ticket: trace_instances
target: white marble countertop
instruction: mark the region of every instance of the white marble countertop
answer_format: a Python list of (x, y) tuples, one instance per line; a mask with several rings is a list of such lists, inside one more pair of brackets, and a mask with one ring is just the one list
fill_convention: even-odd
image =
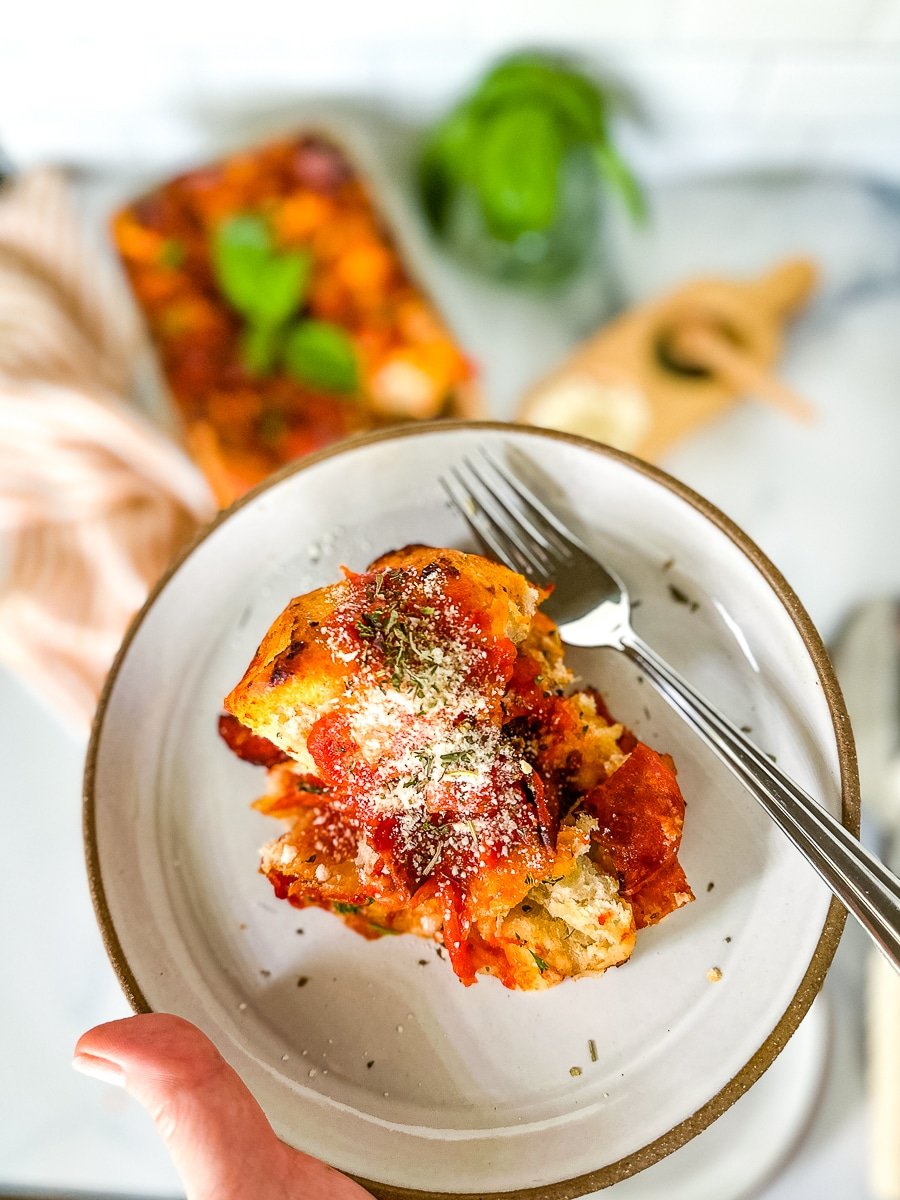
[[(839, 178), (748, 178), (671, 185), (657, 195), (654, 231), (638, 236), (615, 230), (614, 242), (625, 294), (635, 299), (689, 275), (713, 270), (758, 273), (781, 256), (808, 251), (823, 265), (823, 289), (792, 335), (783, 375), (819, 409), (820, 419), (811, 430), (747, 403), (672, 455), (665, 465), (740, 523), (784, 572), (827, 640), (853, 605), (876, 594), (900, 593), (900, 472), (895, 468), (900, 426), (900, 195)], [(86, 1188), (90, 1192), (178, 1193), (178, 1182), (148, 1119), (127, 1097), (70, 1071), (71, 1047), (84, 1028), (127, 1012), (96, 931), (83, 868), (79, 795), (83, 747), (7, 675), (0, 673), (0, 751), (5, 767), (6, 836), (0, 842), (5, 902), (0, 923), (5, 970), (0, 1012), (0, 1187)], [(765, 1200), (811, 1200), (826, 1196), (865, 1197), (866, 1114), (862, 1079), (861, 936), (850, 929), (825, 988), (831, 1003), (832, 1044), (823, 1098), (795, 1155), (764, 1193)], [(517, 301), (434, 258), (426, 272), (450, 316), (482, 365), (495, 416), (507, 416), (520, 386), (552, 363), (573, 337), (573, 312), (585, 312), (583, 295), (573, 306)]]

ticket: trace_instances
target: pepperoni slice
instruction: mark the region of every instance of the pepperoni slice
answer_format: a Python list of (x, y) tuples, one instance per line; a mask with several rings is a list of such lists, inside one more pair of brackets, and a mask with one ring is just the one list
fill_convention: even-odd
[(684, 905), (694, 898), (682, 868), (677, 859), (673, 858), (670, 862), (654, 875), (630, 897), (636, 926), (639, 929), (657, 923), (674, 910)]
[(218, 734), (239, 758), (254, 765), (269, 767), (276, 764), (289, 761), (289, 756), (268, 739), (252, 732), (231, 714), (223, 713), (218, 718)]
[(623, 894), (632, 897), (646, 882), (673, 861), (679, 847), (684, 817), (684, 802), (671, 762), (639, 741), (627, 760), (607, 779), (585, 797), (585, 809), (597, 818), (599, 823), (598, 840), (606, 856), (619, 875)]
[(443, 935), (444, 945), (454, 971), (463, 984), (470, 986), (476, 982), (476, 966), (469, 938), (470, 930), (470, 921), (463, 908), (462, 899), (458, 888), (451, 881), (443, 881), (440, 892), (444, 908)]

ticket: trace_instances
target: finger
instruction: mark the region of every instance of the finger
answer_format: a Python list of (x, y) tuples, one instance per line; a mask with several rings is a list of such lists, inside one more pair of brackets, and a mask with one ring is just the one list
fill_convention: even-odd
[(190, 1022), (168, 1014), (145, 1014), (101, 1025), (84, 1034), (76, 1044), (74, 1065), (85, 1072), (123, 1085), (150, 1113), (184, 1182), (188, 1200), (212, 1200), (223, 1196), (231, 1200), (360, 1200), (372, 1200), (361, 1187), (315, 1159), (286, 1147), (276, 1136), (258, 1103), (209, 1039)]

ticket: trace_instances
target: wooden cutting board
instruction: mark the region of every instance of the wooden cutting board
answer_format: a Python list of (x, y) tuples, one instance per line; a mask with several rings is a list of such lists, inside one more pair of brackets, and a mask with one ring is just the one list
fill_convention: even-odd
[(568, 359), (526, 393), (517, 417), (522, 422), (581, 433), (654, 461), (671, 446), (718, 417), (743, 398), (753, 396), (775, 404), (798, 419), (809, 420), (811, 407), (777, 380), (772, 372), (781, 352), (786, 323), (805, 303), (816, 283), (815, 265), (805, 258), (783, 262), (757, 280), (743, 281), (712, 277), (695, 280), (656, 301), (627, 311), (577, 348)]

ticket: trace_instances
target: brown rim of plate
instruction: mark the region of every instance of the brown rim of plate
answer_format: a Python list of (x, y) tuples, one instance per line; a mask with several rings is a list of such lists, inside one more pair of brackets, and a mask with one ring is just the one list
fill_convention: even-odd
[[(106, 950), (121, 986), (135, 1012), (152, 1012), (123, 952), (106, 899), (99, 867), (94, 806), (95, 775), (100, 740), (109, 699), (125, 655), (150, 608), (171, 577), (206, 538), (239, 509), (292, 474), (368, 444), (450, 430), (512, 432), (569, 443), (630, 466), (683, 499), (732, 540), (761, 573), (790, 615), (814, 664), (831, 714), (840, 767), (843, 825), (858, 835), (860, 798), (856, 756), (847, 710), (824, 644), (800, 600), (779, 571), (747, 535), (709, 501), (663, 471), (631, 455), (575, 435), (502, 422), (452, 420), (410, 424), (365, 434), (339, 443), (284, 467), (215, 517), (194, 538), (163, 574), (130, 624), (106, 680), (95, 715), (85, 763), (83, 825), (89, 887)], [(404, 1188), (356, 1177), (358, 1182), (380, 1200), (573, 1200), (610, 1186), (656, 1163), (703, 1131), (755, 1083), (787, 1044), (821, 987), (836, 950), (847, 915), (841, 903), (832, 899), (815, 951), (790, 1004), (755, 1054), (709, 1101), (662, 1136), (613, 1163), (571, 1179), (537, 1187), (487, 1193), (446, 1193)]]

